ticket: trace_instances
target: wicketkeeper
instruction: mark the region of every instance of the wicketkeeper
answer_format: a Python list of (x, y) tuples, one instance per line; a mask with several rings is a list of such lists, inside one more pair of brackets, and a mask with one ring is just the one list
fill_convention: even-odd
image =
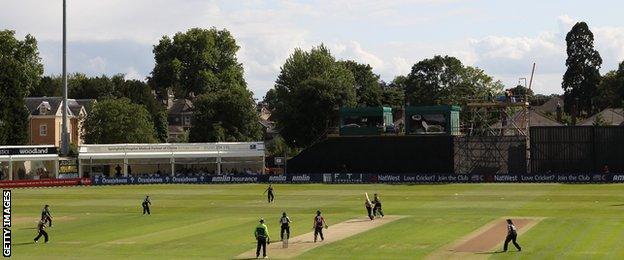
[(378, 196), (379, 195), (375, 193), (374, 195), (373, 204), (374, 204), (373, 213), (375, 217), (379, 214), (383, 219), (384, 215), (382, 209), (382, 205), (380, 200)]

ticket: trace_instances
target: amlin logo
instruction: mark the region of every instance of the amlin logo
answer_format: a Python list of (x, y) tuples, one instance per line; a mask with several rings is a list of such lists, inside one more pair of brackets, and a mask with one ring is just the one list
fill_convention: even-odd
[(624, 175), (614, 175), (613, 177), (613, 181), (622, 182), (624, 182)]
[(310, 179), (310, 175), (304, 174), (302, 175), (294, 175), (292, 178), (292, 182), (309, 182), (311, 178)]
[(269, 181), (272, 182), (285, 182), (287, 179), (288, 178), (284, 175), (279, 175), (275, 176), (269, 176)]

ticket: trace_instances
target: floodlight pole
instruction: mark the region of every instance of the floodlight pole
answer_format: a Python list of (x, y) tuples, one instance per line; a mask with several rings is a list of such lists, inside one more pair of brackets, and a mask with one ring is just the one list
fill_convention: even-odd
[(62, 58), (62, 78), (63, 96), (62, 119), (61, 147), (61, 154), (66, 156), (69, 152), (69, 145), (68, 120), (68, 99), (67, 75), (66, 66), (66, 0), (63, 0), (63, 21)]

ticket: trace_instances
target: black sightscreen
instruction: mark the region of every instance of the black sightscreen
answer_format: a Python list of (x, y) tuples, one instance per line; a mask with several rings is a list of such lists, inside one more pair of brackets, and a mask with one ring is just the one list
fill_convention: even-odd
[(335, 137), (329, 138), (308, 148), (295, 157), (289, 160), (287, 164), (287, 173), (336, 173), (345, 172), (368, 173), (453, 173), (453, 137), (448, 136), (367, 136), (365, 137)]

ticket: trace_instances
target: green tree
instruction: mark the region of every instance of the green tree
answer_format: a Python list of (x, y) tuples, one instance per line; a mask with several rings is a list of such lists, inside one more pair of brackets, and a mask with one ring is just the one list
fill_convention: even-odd
[(165, 109), (156, 99), (152, 92), (151, 88), (144, 82), (137, 80), (125, 80), (123, 75), (117, 75), (112, 78), (112, 81), (116, 84), (115, 91), (119, 97), (124, 97), (129, 99), (134, 103), (144, 106), (151, 116), (151, 120), (154, 124), (154, 128), (156, 132), (157, 139), (161, 142), (166, 142), (168, 134), (168, 130), (167, 113)]
[(191, 93), (197, 95), (226, 89), (235, 86), (246, 88), (246, 84), (243, 77), (243, 67), (236, 57), (236, 52), (240, 49), (229, 31), (225, 30), (193, 28), (183, 33), (177, 33), (171, 38), (164, 36), (160, 41), (158, 45), (154, 46), (155, 66), (149, 79), (150, 83), (156, 91), (159, 98), (164, 101), (168, 89), (173, 89), (177, 97), (184, 98), (190, 97)]
[(497, 95), (502, 93), (504, 87), (503, 83), (486, 74), (482, 69), (469, 66), (467, 66), (462, 69), (460, 76), (460, 83), (455, 85), (450, 85), (448, 89), (444, 92), (447, 92), (447, 99), (442, 98), (442, 103), (449, 104), (456, 104), (464, 106), (471, 100), (486, 100)]
[(514, 96), (524, 98), (525, 94), (527, 96), (528, 100), (532, 100), (534, 98), (534, 94), (533, 90), (529, 89), (528, 88), (521, 85), (517, 85), (517, 86), (511, 89), (513, 93)]
[(471, 99), (477, 99), (484, 100), (501, 92), (503, 88), (503, 84), (499, 81), (495, 80), (481, 69), (469, 66), (465, 66), (455, 57), (435, 55), (432, 59), (426, 59), (419, 62), (413, 66), (411, 71), (404, 80), (406, 92), (406, 102), (410, 105), (432, 105), (441, 104), (464, 105)]
[(56, 97), (62, 95), (62, 90), (61, 86), (62, 84), (61, 77), (49, 76), (43, 76), (38, 84), (32, 88), (29, 94), (29, 97)]
[(272, 156), (279, 157), (283, 157), (285, 156), (289, 158), (298, 154), (300, 150), (300, 149), (293, 148), (289, 146), (283, 138), (279, 136), (276, 136), (272, 141), (268, 143), (266, 148), (267, 152), (267, 155)]
[(352, 73), (341, 64), (337, 62), (325, 46), (321, 45), (306, 52), (298, 48), (286, 61), (276, 81), (274, 91), (268, 101), (269, 106), (273, 108), (273, 116), (276, 120), (281, 135), (291, 147), (306, 147), (311, 144), (325, 133), (329, 127), (337, 123), (338, 109), (343, 106), (355, 106), (357, 102), (356, 98), (355, 81)]
[(612, 108), (617, 108), (622, 106), (622, 102), (624, 102), (624, 61), (619, 66), (618, 70), (610, 71), (603, 75), (600, 83), (598, 86), (598, 95), (595, 100), (595, 104), (597, 105), (599, 109)]
[(356, 84), (355, 84), (357, 100), (358, 105), (372, 107), (377, 107), (382, 105), (383, 95), (383, 91), (379, 83), (380, 79), (379, 75), (373, 73), (371, 65), (365, 64), (361, 64), (350, 60), (345, 61), (338, 61), (353, 74)]
[(406, 97), (406, 103), (413, 106), (424, 105), (432, 105), (439, 104), (442, 100), (447, 98), (450, 93), (450, 89), (461, 83), (461, 75), (464, 68), (461, 62), (457, 58), (448, 56), (441, 56), (437, 55), (430, 59), (426, 59), (417, 63), (412, 67), (411, 71), (407, 76), (405, 93)]
[(255, 110), (255, 108), (251, 93), (245, 89), (239, 88), (232, 88), (200, 95), (194, 102), (194, 111), (192, 121), (192, 126), (189, 133), (189, 142), (217, 142), (226, 141), (230, 142), (255, 141), (262, 139), (262, 133), (259, 122), (259, 117)]
[(26, 108), (25, 103), (25, 97), (27, 97), (30, 90), (37, 86), (41, 78), (43, 71), (43, 66), (40, 59), (36, 40), (33, 36), (28, 35), (21, 41), (15, 38), (15, 31), (4, 30), (0, 32), (0, 144), (25, 144), (28, 140), (28, 119), (29, 113)]
[(382, 82), (382, 102), (383, 106), (388, 106), (394, 108), (402, 107), (404, 104), (405, 96), (404, 89), (396, 86), (392, 84), (387, 84), (384, 82)]
[(156, 135), (150, 115), (144, 106), (132, 103), (128, 98), (120, 98), (118, 99), (109, 99), (101, 100), (93, 105), (91, 112), (87, 117), (85, 121), (85, 129), (84, 137), (86, 143), (98, 144), (103, 143), (153, 143), (157, 141)]
[[(563, 77), (562, 87), (564, 91), (564, 108), (567, 113), (572, 113), (572, 116), (578, 116), (580, 112), (591, 113), (595, 111), (592, 101), (598, 94), (597, 87), (600, 81), (600, 77), (599, 70), (602, 64), (602, 60), (598, 52), (594, 48), (594, 37), (592, 33), (585, 22), (580, 22), (575, 24), (566, 37), (568, 59), (567, 57), (566, 62), (567, 69)], [(576, 114), (572, 111), (572, 107), (576, 104), (577, 108)]]
[[(93, 77), (89, 77), (81, 73), (76, 73), (68, 77), (68, 95), (70, 98), (83, 99), (100, 99), (115, 98), (121, 96), (116, 91), (115, 83), (112, 78), (105, 75)], [(123, 80), (123, 75), (117, 75), (113, 77), (121, 77)]]

